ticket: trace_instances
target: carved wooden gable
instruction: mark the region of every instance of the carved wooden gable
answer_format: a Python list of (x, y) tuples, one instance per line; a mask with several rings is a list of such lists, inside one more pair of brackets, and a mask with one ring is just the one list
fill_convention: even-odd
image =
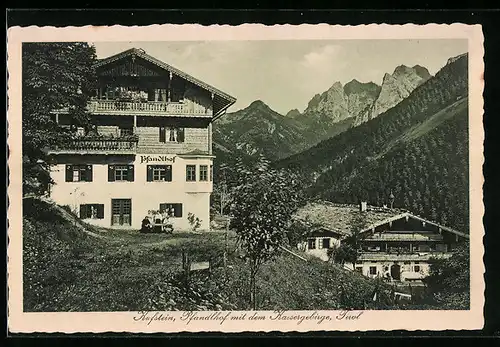
[(112, 63), (110, 63), (101, 67), (102, 70), (98, 73), (102, 76), (162, 76), (168, 73), (163, 71), (158, 67), (156, 67), (148, 62), (138, 57), (133, 56), (129, 56)]

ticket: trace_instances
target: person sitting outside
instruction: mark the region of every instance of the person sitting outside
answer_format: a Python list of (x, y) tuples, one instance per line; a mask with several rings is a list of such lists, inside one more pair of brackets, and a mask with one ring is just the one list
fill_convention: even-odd
[(141, 233), (147, 233), (151, 232), (152, 226), (149, 216), (146, 216), (142, 221), (141, 229)]
[(153, 220), (155, 224), (161, 224), (162, 217), (160, 213), (158, 212), (160, 211), (155, 211), (153, 215)]

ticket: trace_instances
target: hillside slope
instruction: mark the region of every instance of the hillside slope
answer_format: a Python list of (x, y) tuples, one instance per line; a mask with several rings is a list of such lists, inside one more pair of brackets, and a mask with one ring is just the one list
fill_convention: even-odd
[[(468, 188), (467, 105), (468, 84), (467, 79), (467, 55), (452, 60), (434, 76), (415, 89), (406, 99), (375, 118), (325, 141), (306, 151), (281, 161), (277, 165), (299, 171), (311, 181), (310, 195), (322, 195), (338, 202), (356, 202), (361, 198), (376, 204), (386, 203), (391, 190), (395, 197), (394, 205), (412, 210), (435, 220), (464, 230), (468, 229), (466, 204), (468, 199), (466, 192)], [(405, 160), (388, 159), (404, 156)]]
[(441, 223), (468, 232), (468, 162), (467, 143), (468, 139), (467, 124), (468, 120), (467, 97), (443, 112), (438, 113), (426, 122), (405, 132), (402, 136), (391, 143), (374, 157), (368, 159), (362, 170), (358, 170), (332, 182), (334, 173), (330, 170), (320, 177), (313, 188), (316, 193), (330, 200), (355, 203), (359, 199), (371, 201), (378, 205), (389, 204), (389, 196), (392, 192), (395, 197), (395, 206), (402, 207)]
[[(25, 312), (63, 312), (150, 311), (249, 310), (248, 264), (238, 256), (235, 234), (230, 232), (227, 239), (229, 251), (226, 260), (230, 266), (224, 271), (222, 260), (225, 249), (225, 233), (215, 231), (200, 234), (176, 233), (172, 235), (158, 234), (143, 235), (137, 232), (120, 230), (101, 232), (100, 238), (93, 237), (60, 213), (60, 208), (37, 199), (24, 199), (23, 204), (23, 308)], [(379, 286), (379, 282), (348, 271), (338, 266), (315, 259), (306, 262), (284, 253), (274, 261), (263, 265), (257, 279), (258, 293), (258, 307), (263, 310), (288, 309), (304, 310), (315, 309), (364, 309)], [(200, 271), (192, 272), (188, 282), (182, 269), (182, 252), (187, 252), (192, 261), (212, 261), (211, 273)], [(390, 303), (379, 300), (371, 305), (375, 308), (386, 308)]]

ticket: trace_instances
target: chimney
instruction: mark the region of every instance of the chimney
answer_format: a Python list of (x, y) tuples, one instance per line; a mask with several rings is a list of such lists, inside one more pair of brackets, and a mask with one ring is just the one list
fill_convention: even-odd
[(365, 201), (361, 201), (360, 204), (360, 212), (365, 212), (367, 209), (367, 202)]

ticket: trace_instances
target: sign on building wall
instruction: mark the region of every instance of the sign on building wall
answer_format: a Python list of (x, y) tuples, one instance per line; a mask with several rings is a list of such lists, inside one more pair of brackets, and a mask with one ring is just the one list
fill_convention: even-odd
[(158, 163), (166, 162), (173, 163), (175, 162), (175, 156), (159, 155), (141, 155), (140, 158), (140, 164), (153, 162)]

